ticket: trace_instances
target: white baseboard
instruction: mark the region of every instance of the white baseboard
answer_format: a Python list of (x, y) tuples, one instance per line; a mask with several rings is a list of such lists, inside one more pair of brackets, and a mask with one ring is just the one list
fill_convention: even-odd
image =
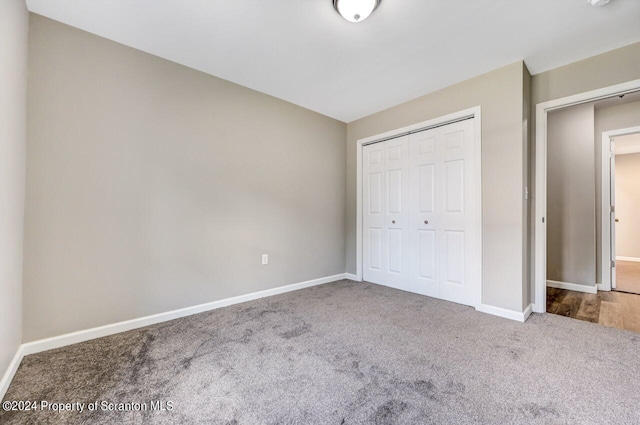
[(274, 288), (211, 302), (185, 308), (143, 317), (66, 334), (23, 344), (23, 355), (28, 355), (85, 341), (127, 331), (212, 310), (236, 304), (306, 288), (344, 279), (345, 273), (325, 277)]
[(516, 311), (493, 306), (485, 304), (482, 304), (477, 310), (485, 313), (521, 322), (525, 322), (532, 312), (533, 304), (529, 304), (525, 310), (521, 312)]
[(5, 394), (8, 389), (11, 382), (24, 356), (23, 350), (23, 346), (21, 344), (17, 350), (17, 351), (0, 381), (0, 401), (3, 400)]
[(22, 344), (18, 349), (8, 368), (0, 381), (0, 401), (6, 392), (23, 357), (27, 355), (61, 347), (98, 338), (123, 332), (216, 309), (266, 297), (285, 293), (323, 284), (340, 280), (347, 278), (345, 274), (334, 275), (247, 294), (162, 313), (75, 332)]
[(361, 281), (361, 280), (357, 275), (349, 273), (345, 273), (345, 279), (347, 279), (355, 281)]
[(620, 256), (616, 256), (616, 260), (619, 261), (639, 262), (640, 262), (640, 258), (634, 257), (628, 257)]
[(175, 310), (102, 326), (26, 343), (21, 345), (0, 382), (0, 400), (4, 396), (23, 357), (28, 355), (90, 340), (155, 324), (219, 308), (293, 291), (345, 279), (345, 273), (334, 275), (278, 287), (248, 294)]
[(584, 285), (572, 283), (556, 281), (551, 280), (547, 280), (547, 286), (550, 287), (575, 291), (587, 293), (596, 294), (598, 289), (596, 284), (592, 285)]

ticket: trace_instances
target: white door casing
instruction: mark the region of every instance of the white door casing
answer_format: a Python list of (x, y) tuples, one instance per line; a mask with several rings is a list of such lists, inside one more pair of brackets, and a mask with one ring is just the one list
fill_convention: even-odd
[[(615, 200), (615, 153), (614, 142), (612, 139), (610, 142), (610, 205), (609, 219), (610, 223), (610, 246), (611, 258), (609, 271), (610, 275), (611, 288), (616, 290), (616, 241)], [(603, 275), (605, 272), (603, 269)]]

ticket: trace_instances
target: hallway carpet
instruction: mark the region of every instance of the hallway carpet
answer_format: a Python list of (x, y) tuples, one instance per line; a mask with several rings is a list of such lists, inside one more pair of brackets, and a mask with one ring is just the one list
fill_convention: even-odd
[[(371, 284), (342, 281), (242, 304), (25, 357), (4, 400), (92, 403), (146, 403), (148, 410), (132, 412), (91, 410), (63, 412), (41, 411), (0, 413), (1, 424), (51, 423), (69, 424), (391, 424), (640, 424), (640, 334), (553, 315), (534, 315), (524, 324), (477, 312), (471, 308)], [(150, 410), (150, 401), (171, 402), (172, 410)]]

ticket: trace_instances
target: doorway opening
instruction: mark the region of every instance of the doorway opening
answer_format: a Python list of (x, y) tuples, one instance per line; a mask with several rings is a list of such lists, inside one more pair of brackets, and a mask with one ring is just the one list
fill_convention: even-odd
[(608, 218), (611, 238), (611, 284), (612, 290), (640, 295), (640, 222), (637, 218), (640, 213), (640, 126), (603, 133), (603, 144), (610, 147), (610, 167), (609, 174), (611, 209), (611, 213)]
[(552, 313), (640, 332), (640, 253), (634, 254), (636, 240), (640, 248), (640, 225), (635, 236), (635, 218), (640, 211), (640, 80), (537, 105), (536, 152), (535, 279), (535, 311)]

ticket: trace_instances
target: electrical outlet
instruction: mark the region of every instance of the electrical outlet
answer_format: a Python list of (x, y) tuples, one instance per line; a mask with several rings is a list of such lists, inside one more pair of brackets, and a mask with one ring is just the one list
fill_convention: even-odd
[(262, 254), (262, 265), (267, 265), (269, 261), (268, 256), (268, 254)]

